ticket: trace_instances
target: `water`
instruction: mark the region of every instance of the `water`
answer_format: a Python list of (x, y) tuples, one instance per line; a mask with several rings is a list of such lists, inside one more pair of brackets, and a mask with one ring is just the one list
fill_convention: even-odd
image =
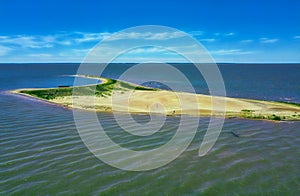
[[(0, 69), (0, 177), (0, 193), (4, 195), (9, 194), (35, 195), (56, 194), (64, 195), (69, 194), (149, 194), (153, 195), (170, 194), (191, 194), (226, 195), (242, 194), (299, 195), (300, 173), (300, 134), (299, 130), (300, 122), (282, 122), (278, 123), (240, 119), (227, 119), (222, 132), (216, 144), (208, 155), (201, 158), (197, 156), (199, 145), (203, 138), (209, 119), (201, 118), (196, 136), (189, 148), (173, 162), (161, 168), (145, 172), (132, 172), (120, 170), (107, 165), (96, 158), (88, 150), (81, 140), (75, 127), (72, 115), (72, 111), (58, 106), (31, 99), (9, 94), (6, 90), (30, 87), (54, 87), (60, 85), (72, 85), (74, 78), (65, 76), (75, 74), (78, 64), (30, 64), (23, 65), (13, 64), (7, 65), (1, 64)], [(227, 95), (234, 97), (244, 97), (282, 101), (300, 102), (300, 90), (297, 81), (300, 76), (300, 65), (219, 65), (226, 83)], [(123, 146), (130, 148), (132, 145), (142, 149), (159, 146), (169, 138), (176, 130), (177, 117), (170, 117), (161, 135), (150, 139), (134, 140), (118, 131), (111, 114), (107, 113), (99, 113), (98, 115), (110, 135)], [(117, 77), (128, 65), (114, 65), (114, 69), (107, 70), (105, 77)], [(207, 92), (204, 81), (196, 80), (192, 83), (202, 92)], [(148, 121), (147, 116), (137, 115), (133, 117), (139, 122)], [(186, 66), (185, 69), (188, 73), (193, 68)], [(240, 137), (234, 137), (231, 131), (236, 132)], [(86, 80), (86, 84), (96, 82), (92, 80)]]

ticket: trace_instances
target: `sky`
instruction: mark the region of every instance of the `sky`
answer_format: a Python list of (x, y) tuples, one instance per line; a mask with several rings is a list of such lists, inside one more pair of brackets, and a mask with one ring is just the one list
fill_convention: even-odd
[[(225, 63), (300, 63), (300, 0), (192, 0), (174, 1), (153, 0), (149, 1), (133, 0), (118, 1), (114, 0), (107, 1), (87, 0), (82, 1), (74, 0), (46, 0), (42, 1), (30, 0), (3, 0), (0, 4), (0, 63), (43, 62), (82, 62), (84, 58), (95, 45), (104, 39), (124, 29), (142, 25), (160, 25), (175, 28), (192, 36), (207, 49), (216, 62)], [(163, 52), (149, 48), (131, 54), (124, 62), (134, 62), (152, 60), (159, 56), (159, 60), (164, 60)], [(171, 59), (166, 56), (167, 61), (176, 61), (177, 58)], [(171, 39), (168, 34), (164, 39)]]

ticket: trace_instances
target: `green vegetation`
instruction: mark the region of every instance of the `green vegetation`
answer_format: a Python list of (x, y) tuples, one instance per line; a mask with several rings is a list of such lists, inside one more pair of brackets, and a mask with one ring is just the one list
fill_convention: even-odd
[(266, 115), (252, 114), (246, 115), (242, 113), (241, 112), (241, 117), (249, 119), (256, 119), (269, 120), (278, 121), (285, 120), (286, 118), (285, 116), (281, 117), (274, 114), (272, 115)]
[(117, 81), (121, 88), (130, 89), (139, 90), (154, 91), (158, 89), (148, 87), (140, 86), (139, 86), (125, 82), (119, 81)]
[(281, 102), (278, 103), (282, 103), (295, 106), (300, 106), (300, 103), (286, 102), (279, 101)]
[(253, 119), (261, 119), (261, 116), (257, 115), (254, 114), (255, 110), (244, 109), (240, 111), (242, 112), (240, 113), (241, 117)]
[(281, 117), (274, 114), (270, 115), (264, 115), (255, 113), (255, 110), (253, 110), (243, 109), (242, 111), (241, 109), (240, 115), (241, 117), (251, 119), (263, 119), (276, 121), (285, 120), (286, 118), (285, 116)]
[(126, 91), (131, 89), (138, 90), (145, 90), (152, 91), (157, 90), (157, 89), (140, 86), (138, 86), (128, 83), (111, 79), (105, 79), (108, 81), (104, 83), (96, 85), (81, 86), (75, 87), (52, 88), (47, 89), (27, 90), (23, 90), (19, 92), (22, 93), (37, 97), (43, 99), (47, 100), (51, 100), (57, 98), (57, 97), (72, 96), (73, 92), (75, 96), (86, 95), (92, 95), (101, 96), (103, 97), (110, 96), (113, 90), (116, 90), (121, 92)]
[(281, 119), (281, 117), (277, 116), (274, 114), (270, 116), (268, 116), (269, 121), (270, 120), (280, 121)]
[(59, 96), (71, 96), (72, 94), (72, 88), (68, 87), (64, 88), (55, 89), (35, 90), (23, 90), (19, 92), (21, 93), (28, 94), (36, 97), (44, 99), (49, 100), (53, 99)]
[(255, 112), (255, 110), (252, 110), (244, 109), (240, 111), (243, 111), (241, 112), (250, 113)]

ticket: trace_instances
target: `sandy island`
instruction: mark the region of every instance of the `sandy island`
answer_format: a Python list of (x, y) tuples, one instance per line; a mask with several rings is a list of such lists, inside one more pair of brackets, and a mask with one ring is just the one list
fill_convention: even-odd
[[(69, 87), (29, 89), (19, 89), (10, 92), (40, 99), (49, 102), (57, 104), (65, 107), (96, 111), (104, 111), (109, 112), (113, 111), (120, 112), (141, 113), (145, 114), (154, 113), (168, 115), (181, 115), (181, 114), (197, 116), (215, 116), (224, 115), (227, 117), (238, 117), (254, 119), (279, 120), (300, 120), (300, 104), (265, 101), (224, 97), (214, 97), (207, 95), (186, 93), (184, 92), (176, 92), (140, 86), (131, 83), (105, 78), (99, 78), (91, 76), (79, 76), (98, 79), (102, 81), (101, 84), (80, 86), (76, 87)], [(224, 101), (227, 105), (224, 107)], [(211, 103), (214, 99), (214, 104)]]

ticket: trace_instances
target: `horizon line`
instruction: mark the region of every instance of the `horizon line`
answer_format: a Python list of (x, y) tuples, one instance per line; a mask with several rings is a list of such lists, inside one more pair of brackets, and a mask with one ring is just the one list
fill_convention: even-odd
[[(0, 64), (83, 64), (81, 63), (90, 64), (140, 64), (144, 63), (159, 64), (163, 63), (170, 64), (195, 64), (191, 62), (151, 62), (115, 62), (111, 63), (107, 62), (108, 63), (102, 62), (87, 62), (89, 63), (81, 62), (0, 62)], [(238, 64), (300, 64), (300, 62), (217, 62), (211, 63), (213, 62), (195, 62), (198, 64)]]

